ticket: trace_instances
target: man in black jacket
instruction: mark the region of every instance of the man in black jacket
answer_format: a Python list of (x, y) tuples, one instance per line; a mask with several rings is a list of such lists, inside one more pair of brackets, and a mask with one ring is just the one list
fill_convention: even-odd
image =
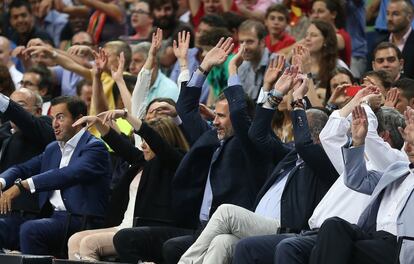
[[(255, 198), (265, 178), (266, 166), (262, 164), (264, 160), (248, 136), (248, 132), (251, 122), (251, 117), (248, 113), (249, 106), (241, 86), (229, 79), (229, 87), (224, 90), (225, 97), (220, 97), (216, 103), (216, 116), (213, 122), (215, 129), (209, 126), (201, 117), (199, 111), (199, 99), (201, 92), (201, 87), (208, 73), (213, 66), (223, 63), (233, 48), (232, 39), (228, 37), (226, 41), (222, 40), (212, 49), (206, 55), (200, 67), (194, 74), (186, 86), (182, 88), (177, 104), (177, 110), (183, 122), (183, 127), (192, 145), (191, 149), (184, 157), (173, 180), (173, 205), (177, 214), (177, 224), (185, 228), (157, 227), (147, 227), (121, 230), (114, 238), (114, 244), (122, 261), (131, 262), (136, 262), (140, 259), (147, 261), (159, 261), (164, 241), (174, 238), (164, 245), (164, 263), (177, 263), (179, 258), (195, 239), (194, 231), (202, 228), (219, 205), (226, 203), (236, 204), (249, 209), (253, 207)], [(242, 60), (241, 51), (229, 62), (229, 72), (235, 74)]]
[[(307, 222), (317, 204), (336, 179), (338, 174), (323, 149), (319, 142), (318, 135), (328, 119), (327, 115), (322, 111), (314, 109), (309, 110), (305, 114), (303, 98), (306, 93), (308, 81), (305, 75), (296, 75), (295, 66), (287, 69), (275, 86), (275, 90), (262, 106), (258, 106), (257, 113), (249, 132), (250, 138), (263, 153), (268, 153), (269, 158), (275, 161), (273, 171), (257, 197), (255, 213), (235, 205), (223, 205), (218, 208), (197, 240), (182, 257), (179, 263), (230, 263), (235, 245), (241, 238), (257, 235), (264, 235), (290, 231), (298, 231), (304, 228), (309, 228)], [(295, 148), (284, 156), (279, 153), (286, 153), (286, 147), (271, 131), (271, 122), (275, 109), (287, 92), (294, 87), (294, 110), (291, 114), (294, 128)]]
[[(3, 123), (0, 129), (0, 173), (14, 165), (22, 163), (41, 153), (49, 143), (55, 140), (55, 138), (51, 123), (51, 118), (47, 116), (41, 116), (42, 98), (29, 89), (21, 88), (11, 95), (9, 98), (0, 93), (0, 110)], [(12, 207), (14, 210), (11, 215), (0, 219), (0, 225), (11, 223), (17, 228), (19, 223), (35, 217), (39, 211), (37, 194), (24, 193), (13, 201)], [(18, 245), (18, 241), (13, 241), (8, 234), (0, 231), (0, 248), (16, 248)], [(10, 227), (7, 232), (13, 232)], [(1, 228), (4, 232), (7, 229)]]

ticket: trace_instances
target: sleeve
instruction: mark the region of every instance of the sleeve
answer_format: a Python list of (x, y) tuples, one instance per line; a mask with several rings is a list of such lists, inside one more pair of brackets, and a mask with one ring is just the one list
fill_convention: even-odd
[(144, 105), (147, 94), (150, 87), (152, 71), (147, 69), (142, 68), (137, 77), (137, 81), (132, 94), (131, 111), (131, 112), (134, 117), (143, 118), (145, 114), (145, 107)]
[(292, 113), (293, 128), (295, 143), (295, 147), (298, 153), (307, 165), (317, 172), (316, 175), (321, 178), (327, 182), (334, 183), (338, 176), (338, 172), (337, 172), (320, 144), (315, 144), (312, 139), (310, 134), (308, 122), (305, 110), (294, 110)]
[(108, 133), (104, 136), (102, 138), (115, 152), (116, 154), (120, 156), (130, 164), (135, 164), (141, 161), (143, 161), (143, 155), (141, 151), (137, 148), (127, 139), (119, 134), (114, 130), (111, 128)]
[(110, 171), (109, 164), (109, 155), (105, 146), (103, 143), (97, 140), (93, 140), (93, 142), (86, 144), (80, 152), (79, 156), (70, 158), (71, 160), (68, 166), (61, 168), (57, 168), (42, 172), (32, 177), (35, 186), (36, 192), (48, 191), (66, 188), (82, 183), (92, 182), (105, 175), (109, 175)]
[(152, 150), (160, 160), (164, 164), (172, 168), (177, 168), (183, 157), (183, 153), (171, 146), (154, 130), (144, 122), (143, 122), (141, 127), (139, 131), (137, 131), (140, 136), (145, 140)]
[(273, 117), (275, 110), (271, 109), (267, 109), (260, 106), (257, 106), (256, 114), (248, 133), (249, 137), (260, 153), (264, 156), (271, 156), (272, 160), (276, 163), (280, 161), (289, 153), (291, 149), (286, 145), (278, 138), (274, 134), (271, 127), (271, 121)]
[[(378, 135), (377, 129), (378, 125), (378, 121), (376, 115), (368, 105), (362, 104), (367, 114), (368, 120), (368, 132), (365, 141), (365, 153), (367, 158), (376, 170), (380, 171), (384, 171), (388, 166), (397, 161), (408, 161), (407, 157), (403, 151), (393, 148)], [(382, 155), (378, 155), (379, 152)]]
[(345, 185), (351, 189), (364, 194), (371, 195), (383, 174), (376, 171), (367, 171), (366, 165), (364, 157), (364, 146), (354, 147), (349, 147), (345, 145), (342, 149), (342, 152), (345, 166), (344, 167), (344, 181)]
[(350, 128), (350, 122), (345, 118), (340, 116), (338, 109), (332, 113), (329, 117), (328, 121), (322, 130), (319, 136), (322, 145), (325, 151), (331, 162), (339, 174), (342, 174), (344, 168), (342, 156), (337, 154), (341, 152), (341, 148), (348, 140), (347, 134)]

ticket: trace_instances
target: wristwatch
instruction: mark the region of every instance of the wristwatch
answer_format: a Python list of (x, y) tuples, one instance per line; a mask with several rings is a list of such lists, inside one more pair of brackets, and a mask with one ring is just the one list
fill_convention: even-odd
[(210, 72), (204, 69), (200, 66), (199, 65), (198, 70), (205, 76), (207, 76), (209, 73)]
[(27, 192), (27, 191), (22, 184), (22, 180), (23, 179), (19, 178), (15, 180), (14, 185), (15, 185), (19, 188), (20, 192)]

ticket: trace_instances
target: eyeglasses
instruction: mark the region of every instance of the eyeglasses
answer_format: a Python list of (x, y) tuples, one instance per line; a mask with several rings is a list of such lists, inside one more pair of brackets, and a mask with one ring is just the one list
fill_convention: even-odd
[(94, 43), (86, 42), (76, 42), (72, 43), (72, 46), (78, 45), (89, 46), (89, 47), (94, 45), (92, 44)]
[(132, 11), (131, 9), (131, 14), (147, 14), (148, 16), (149, 12), (147, 12), (141, 9), (133, 9)]
[(397, 59), (397, 57), (393, 56), (389, 56), (391, 57), (379, 58), (375, 58), (375, 62), (379, 64), (382, 64), (385, 60), (390, 63), (392, 63), (396, 61)]

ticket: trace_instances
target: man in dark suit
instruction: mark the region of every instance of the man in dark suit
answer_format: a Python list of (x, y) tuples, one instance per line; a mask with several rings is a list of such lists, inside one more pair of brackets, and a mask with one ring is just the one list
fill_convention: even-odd
[(0, 232), (7, 232), (10, 237), (20, 237), (20, 249), (23, 253), (43, 255), (57, 253), (61, 248), (63, 240), (65, 244), (65, 233), (69, 235), (80, 230), (81, 226), (81, 218), (73, 215), (68, 223), (69, 214), (103, 216), (107, 203), (110, 177), (109, 158), (105, 145), (80, 126), (71, 127), (75, 121), (86, 114), (86, 105), (81, 101), (72, 97), (59, 97), (52, 100), (51, 115), (53, 119), (53, 127), (56, 141), (49, 144), (43, 153), (33, 158), (28, 161), (12, 167), (0, 174), (1, 189), (6, 189), (0, 198), (0, 213), (5, 214), (12, 209), (12, 201), (22, 193), (39, 193), (39, 207), (43, 210), (49, 212), (48, 217), (35, 220), (29, 220), (23, 223), (15, 223), (14, 226), (0, 225)]
[[(212, 67), (223, 63), (233, 48), (232, 39), (228, 38), (225, 42), (223, 38), (216, 46), (207, 53), (203, 61), (186, 86), (183, 86), (177, 104), (177, 111), (183, 122), (183, 127), (192, 146), (190, 150), (184, 157), (173, 180), (173, 204), (177, 217), (177, 224), (185, 228), (155, 227), (147, 227), (127, 229), (122, 230), (115, 235), (114, 240), (115, 247), (123, 262), (136, 262), (140, 259), (146, 261), (162, 261), (161, 257), (164, 250), (164, 263), (176, 263), (180, 257), (196, 238), (193, 234), (196, 230), (202, 228), (220, 204), (231, 203), (247, 208), (252, 208), (257, 193), (264, 181), (266, 173), (265, 160), (254, 146), (248, 136), (248, 132), (251, 122), (251, 115), (248, 102), (241, 86), (230, 78), (228, 88), (224, 90), (224, 95), (217, 100), (215, 110), (216, 116), (213, 122), (215, 129), (202, 119), (199, 112), (199, 100), (201, 92), (201, 87)], [(237, 54), (229, 64), (230, 75), (235, 74), (242, 59), (241, 54)], [(175, 238), (166, 243), (163, 250), (163, 242), (171, 238)]]
[[(307, 89), (307, 78), (303, 75), (296, 76), (293, 66), (281, 76), (275, 87), (277, 95), (271, 94), (263, 106), (258, 106), (257, 112), (249, 133), (250, 138), (262, 151), (275, 160), (273, 172), (259, 193), (256, 204), (255, 213), (234, 205), (223, 205), (218, 208), (197, 240), (182, 257), (179, 263), (228, 263), (232, 258), (235, 245), (241, 238), (258, 235), (268, 235), (283, 232), (294, 232), (302, 229), (309, 228), (307, 222), (317, 204), (337, 178), (338, 174), (323, 149), (318, 138), (319, 133), (328, 119), (327, 115), (320, 110), (312, 109), (305, 113), (303, 99)], [(294, 129), (295, 147), (283, 157), (280, 153), (284, 153), (286, 148), (280, 140), (273, 135), (270, 126), (275, 110), (283, 95), (287, 93), (293, 87), (295, 88), (294, 97), (294, 109), (292, 116)], [(273, 101), (275, 97), (280, 99), (277, 103)]]
[[(401, 53), (399, 54), (393, 54), (393, 51), (389, 49), (385, 46), (380, 48), (377, 45), (372, 54), (373, 57), (372, 62), (372, 67), (374, 70), (378, 70), (382, 69), (390, 72), (391, 76), (394, 82), (400, 78), (400, 71), (403, 72), (403, 75), (410, 78), (414, 78), (414, 63), (413, 59), (414, 55), (414, 32), (411, 26), (414, 14), (414, 7), (410, 0), (397, 0), (395, 1), (390, 1), (387, 7), (387, 26), (389, 34), (379, 41), (379, 45), (383, 44), (380, 42), (389, 42), (396, 46)], [(393, 70), (394, 66), (397, 66), (401, 64), (401, 69), (395, 73)], [(396, 55), (398, 55), (398, 59), (396, 59)]]
[[(0, 129), (0, 174), (12, 166), (26, 161), (43, 152), (46, 146), (55, 139), (51, 123), (51, 118), (47, 116), (41, 116), (42, 98), (37, 94), (30, 90), (25, 88), (21, 88), (11, 94), (10, 98), (0, 94), (0, 110), (3, 123)], [(26, 220), (35, 218), (39, 214), (38, 199), (38, 194), (24, 193), (12, 202), (13, 211), (9, 215), (0, 218), (0, 226), (10, 226), (10, 223), (20, 223)], [(0, 231), (0, 246), (8, 248), (13, 248), (18, 246), (18, 241), (7, 235), (8, 234)], [(1, 227), (0, 230), (7, 230)]]

